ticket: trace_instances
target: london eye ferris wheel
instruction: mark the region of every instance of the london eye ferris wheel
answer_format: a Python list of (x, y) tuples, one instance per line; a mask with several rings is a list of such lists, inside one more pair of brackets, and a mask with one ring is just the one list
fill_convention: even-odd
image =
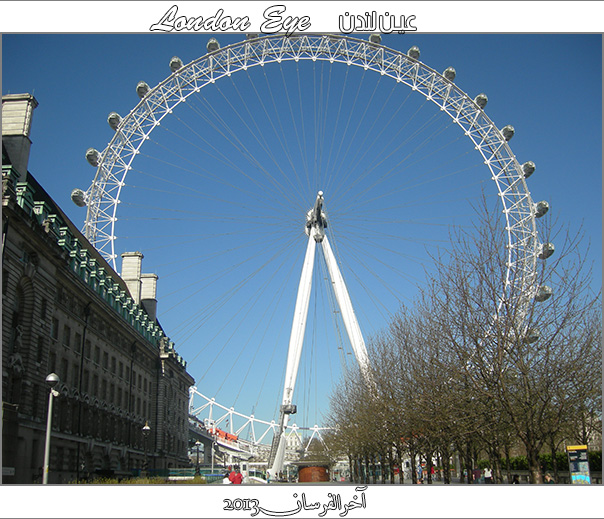
[(540, 243), (536, 220), (548, 211), (547, 202), (534, 202), (527, 184), (536, 167), (530, 158), (517, 159), (509, 145), (515, 130), (508, 122), (497, 125), (486, 113), (488, 97), (480, 91), (470, 95), (457, 86), (454, 67), (438, 72), (422, 62), (418, 47), (398, 51), (383, 45), (378, 35), (360, 38), (330, 34), (289, 36), (250, 36), (222, 48), (216, 38), (209, 38), (206, 53), (187, 64), (173, 57), (166, 78), (153, 87), (142, 81), (135, 85), (138, 98), (129, 114), (109, 113), (108, 122), (113, 134), (104, 150), (88, 149), (87, 158), (96, 171), (90, 188), (73, 190), (72, 201), (86, 208), (85, 235), (115, 268), (121, 252), (140, 250), (163, 284), (160, 319), (186, 358), (199, 390), (249, 418), (270, 401), (268, 421), (288, 413), (295, 400), (307, 426), (321, 422), (316, 410), (349, 362), (367, 363), (365, 340), (384, 326), (402, 302), (411, 300), (432, 252), (446, 247), (452, 228), (472, 225), (473, 201), (484, 195), (504, 221), (508, 273), (501, 297), (517, 297), (520, 307), (543, 295), (536, 284), (536, 262), (552, 253), (552, 244)]

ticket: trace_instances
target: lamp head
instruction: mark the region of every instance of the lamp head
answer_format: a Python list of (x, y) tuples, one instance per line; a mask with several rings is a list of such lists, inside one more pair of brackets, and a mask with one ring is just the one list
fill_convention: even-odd
[(53, 373), (51, 373), (45, 379), (48, 386), (52, 389), (59, 383), (60, 379), (57, 374)]

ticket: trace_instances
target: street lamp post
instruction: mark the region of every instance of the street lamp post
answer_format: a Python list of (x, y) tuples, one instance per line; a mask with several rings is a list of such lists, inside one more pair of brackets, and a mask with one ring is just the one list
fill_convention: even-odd
[(216, 445), (216, 441), (214, 438), (212, 444), (211, 463), (211, 473), (214, 474), (214, 460)]
[(45, 448), (43, 472), (43, 484), (47, 484), (48, 482), (49, 463), (50, 453), (50, 444), (52, 421), (52, 413), (53, 397), (59, 396), (59, 392), (54, 389), (60, 380), (58, 376), (53, 372), (46, 377), (46, 382), (50, 389), (49, 396), (48, 411), (46, 435)]
[(149, 435), (151, 430), (149, 426), (147, 420), (146, 422), (142, 429), (142, 433), (144, 437), (145, 460), (144, 466), (145, 472), (145, 476), (148, 469), (148, 452), (147, 448), (148, 438)]
[(196, 469), (195, 474), (196, 476), (200, 475), (199, 466), (199, 451), (200, 449), (201, 443), (198, 439), (195, 443), (196, 449), (197, 447), (196, 465)]

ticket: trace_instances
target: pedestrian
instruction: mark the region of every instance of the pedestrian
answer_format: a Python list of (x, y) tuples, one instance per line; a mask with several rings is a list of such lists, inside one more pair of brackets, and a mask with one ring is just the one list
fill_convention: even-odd
[(476, 484), (480, 484), (481, 482), (482, 473), (481, 469), (477, 468), (474, 468), (472, 472), (473, 479)]
[(421, 462), (419, 462), (417, 468), (417, 480), (418, 484), (421, 484), (423, 481), (423, 471), (422, 467)]
[(492, 470), (490, 467), (486, 467), (484, 470), (484, 476), (485, 484), (491, 484), (492, 482)]
[(555, 482), (550, 473), (546, 473), (545, 476), (545, 483), (548, 484), (554, 484)]
[(513, 478), (511, 484), (517, 484), (521, 483), (519, 481), (519, 476), (515, 474), (514, 476), (513, 474)]
[(241, 473), (238, 465), (235, 465), (234, 469), (235, 470), (230, 473), (229, 478), (230, 482), (233, 484), (241, 484), (243, 479), (243, 475)]

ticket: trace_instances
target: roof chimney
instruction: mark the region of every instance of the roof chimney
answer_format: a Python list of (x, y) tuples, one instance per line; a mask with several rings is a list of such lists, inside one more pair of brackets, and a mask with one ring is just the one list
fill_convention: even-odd
[(122, 266), (121, 277), (125, 282), (132, 298), (136, 304), (140, 304), (141, 300), (141, 267), (143, 256), (143, 254), (139, 252), (126, 252), (121, 255), (122, 259)]
[(156, 293), (158, 276), (155, 274), (142, 274), (141, 277), (142, 286), (141, 297), (141, 302), (149, 317), (152, 321), (156, 321), (157, 303)]
[(2, 139), (12, 165), (19, 176), (19, 180), (24, 179), (27, 173), (27, 171), (31, 141), (29, 137), (31, 130), (33, 111), (38, 105), (37, 100), (30, 94), (9, 94), (2, 97)]

